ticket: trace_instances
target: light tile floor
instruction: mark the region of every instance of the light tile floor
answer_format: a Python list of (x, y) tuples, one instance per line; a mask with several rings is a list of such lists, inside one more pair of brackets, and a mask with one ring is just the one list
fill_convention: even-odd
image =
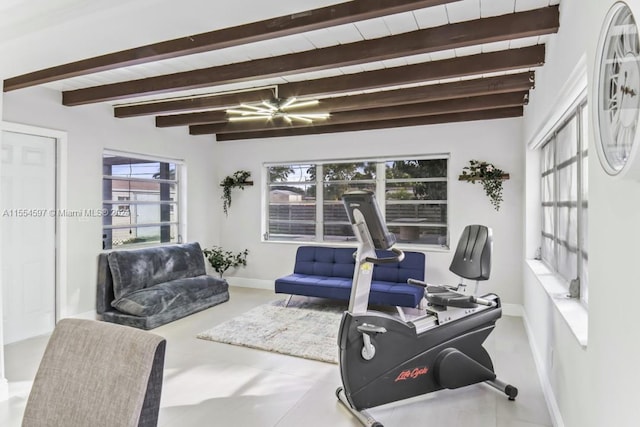
[[(313, 426), (356, 427), (361, 426), (335, 399), (335, 390), (341, 384), (337, 365), (196, 339), (196, 334), (256, 306), (281, 297), (269, 291), (232, 287), (229, 302), (160, 327), (152, 331), (167, 338), (165, 374), (159, 425), (163, 427), (184, 426), (286, 427)], [(370, 413), (387, 427), (436, 425), (440, 427), (539, 427), (552, 425), (539, 382), (521, 318), (506, 316), (499, 320), (495, 330), (486, 342), (486, 348), (492, 356), (499, 378), (518, 387), (519, 395), (515, 402), (509, 402), (504, 395), (483, 384), (456, 390), (445, 390), (372, 409)], [(6, 373), (10, 389), (10, 400), (0, 403), (0, 427), (19, 427), (29, 390), (47, 341), (47, 337), (38, 337), (5, 346)]]

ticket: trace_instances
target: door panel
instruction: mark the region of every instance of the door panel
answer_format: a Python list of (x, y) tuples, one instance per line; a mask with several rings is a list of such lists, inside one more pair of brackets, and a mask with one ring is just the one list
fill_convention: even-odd
[(2, 150), (0, 222), (2, 227), (2, 241), (0, 247), (2, 260), (3, 312), (5, 344), (44, 334), (52, 331), (55, 323), (55, 258), (55, 242), (56, 146), (55, 139), (46, 137), (3, 131)]

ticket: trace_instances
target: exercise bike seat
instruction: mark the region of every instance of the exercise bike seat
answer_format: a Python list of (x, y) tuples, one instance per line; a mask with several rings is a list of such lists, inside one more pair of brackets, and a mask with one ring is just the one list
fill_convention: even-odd
[(473, 308), (477, 307), (474, 296), (461, 294), (442, 287), (443, 292), (427, 292), (425, 297), (429, 304), (439, 306), (445, 307), (468, 308)]

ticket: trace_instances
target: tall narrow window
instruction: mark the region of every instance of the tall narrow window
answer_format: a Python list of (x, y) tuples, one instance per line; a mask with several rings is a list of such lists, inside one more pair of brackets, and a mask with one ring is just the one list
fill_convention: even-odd
[(136, 158), (123, 155), (104, 153), (103, 161), (103, 250), (135, 244), (151, 244), (179, 242), (178, 178), (180, 168), (177, 162)]
[(580, 297), (586, 304), (588, 297), (586, 268), (588, 257), (586, 248), (587, 240), (587, 188), (587, 180), (588, 142), (586, 138), (587, 132), (587, 108), (585, 102), (578, 106), (558, 128), (542, 147), (541, 188), (542, 233), (541, 258), (562, 277), (569, 283), (579, 284)]

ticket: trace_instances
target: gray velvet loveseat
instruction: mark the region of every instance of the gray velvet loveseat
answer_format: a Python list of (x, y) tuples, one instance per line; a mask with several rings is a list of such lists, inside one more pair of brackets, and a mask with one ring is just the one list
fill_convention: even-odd
[(151, 329), (229, 300), (228, 285), (226, 281), (206, 274), (203, 255), (199, 243), (189, 243), (132, 250), (123, 250), (100, 254), (98, 262), (97, 312), (104, 321), (126, 325), (142, 329)]

